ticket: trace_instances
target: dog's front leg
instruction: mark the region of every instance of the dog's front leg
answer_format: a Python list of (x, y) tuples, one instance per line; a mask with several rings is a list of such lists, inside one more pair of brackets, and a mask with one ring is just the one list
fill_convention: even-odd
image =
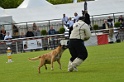
[(57, 61), (59, 65), (60, 69), (62, 69), (61, 66), (61, 64), (60, 59), (58, 60)]
[(51, 58), (51, 70), (53, 71), (54, 70), (53, 67), (54, 58)]

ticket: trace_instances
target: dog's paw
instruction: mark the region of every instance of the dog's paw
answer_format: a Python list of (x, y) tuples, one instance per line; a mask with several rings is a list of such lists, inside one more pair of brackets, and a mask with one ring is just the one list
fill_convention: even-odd
[(51, 68), (51, 72), (52, 71), (55, 69)]
[(59, 69), (62, 70), (62, 68)]

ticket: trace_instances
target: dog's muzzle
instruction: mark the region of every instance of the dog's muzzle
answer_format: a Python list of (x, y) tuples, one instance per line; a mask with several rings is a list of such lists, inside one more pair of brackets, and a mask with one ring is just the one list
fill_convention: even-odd
[(60, 43), (63, 47), (63, 49), (67, 49), (68, 47), (68, 40), (61, 40)]
[(68, 46), (64, 45), (62, 45), (62, 47), (64, 50), (68, 48)]

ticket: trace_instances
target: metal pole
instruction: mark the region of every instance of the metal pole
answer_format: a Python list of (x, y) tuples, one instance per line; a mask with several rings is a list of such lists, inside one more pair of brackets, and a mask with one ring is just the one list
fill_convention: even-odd
[(115, 17), (113, 12), (113, 16), (114, 22), (115, 24)]
[(16, 53), (18, 53), (18, 45), (16, 40)]
[(87, 7), (87, 1), (85, 0), (84, 5), (84, 10), (88, 10)]
[[(92, 26), (94, 26), (94, 17), (92, 15)], [(92, 29), (94, 29), (93, 27)]]

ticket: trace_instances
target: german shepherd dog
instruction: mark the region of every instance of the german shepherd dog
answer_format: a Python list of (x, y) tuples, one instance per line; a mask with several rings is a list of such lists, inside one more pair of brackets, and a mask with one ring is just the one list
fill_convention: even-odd
[(63, 45), (60, 44), (57, 48), (53, 50), (48, 53), (44, 54), (44, 55), (32, 58), (29, 58), (29, 60), (38, 60), (39, 59), (40, 60), (40, 64), (38, 68), (38, 72), (40, 73), (40, 69), (44, 64), (46, 71), (47, 69), (46, 63), (47, 64), (51, 64), (51, 70), (53, 70), (53, 62), (57, 61), (60, 67), (61, 70), (61, 66), (60, 59), (61, 57), (63, 52), (67, 49), (67, 46)]

